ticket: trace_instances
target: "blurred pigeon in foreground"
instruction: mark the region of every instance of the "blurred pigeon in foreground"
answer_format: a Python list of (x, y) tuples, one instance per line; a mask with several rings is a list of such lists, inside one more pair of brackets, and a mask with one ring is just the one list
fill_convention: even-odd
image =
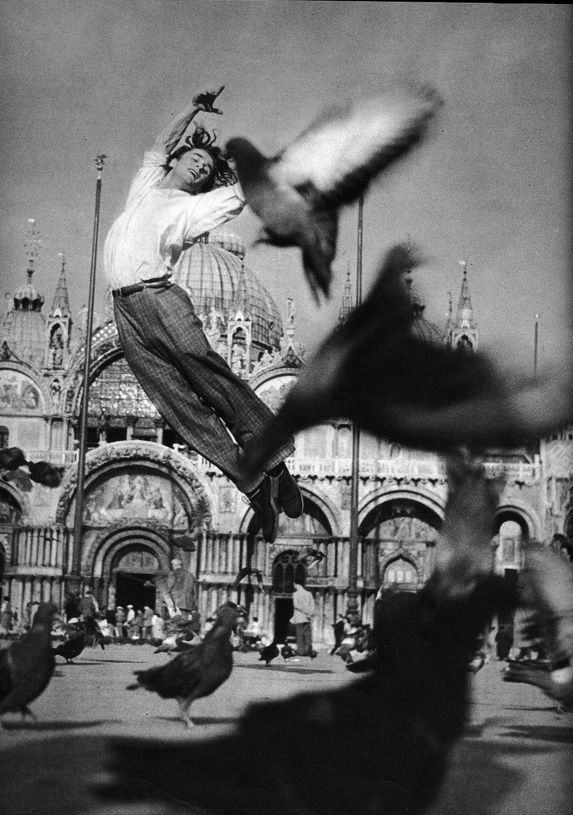
[(559, 667), (553, 667), (549, 661), (542, 661), (538, 662), (530, 661), (522, 662), (511, 660), (506, 668), (502, 669), (502, 679), (507, 682), (527, 684), (538, 687), (548, 697), (557, 702), (557, 712), (573, 710), (573, 668), (570, 663)]
[(495, 612), (514, 600), (507, 597), (503, 579), (490, 574), (490, 537), (499, 489), (497, 484), (485, 481), (481, 469), (460, 461), (454, 473), (436, 570), (420, 593), (385, 591), (375, 606), (374, 634), (377, 657), (368, 671), (336, 691), (307, 692), (279, 701), (250, 704), (233, 735), (197, 741), (188, 745), (128, 739), (114, 741), (112, 767), (117, 784), (107, 793), (124, 795), (131, 800), (161, 798), (166, 812), (171, 804), (186, 804), (191, 811), (211, 815), (246, 815), (253, 812), (271, 812), (275, 815), (303, 815), (385, 813), (389, 815), (420, 815), (435, 801), (447, 769), (450, 751), (463, 732), (467, 714), (470, 677), (466, 667), (476, 639)]
[(552, 549), (530, 543), (526, 550), (526, 566), (524, 573), (527, 598), (535, 613), (535, 619), (548, 655), (548, 660), (538, 663), (519, 663), (512, 660), (502, 674), (504, 681), (525, 683), (537, 686), (549, 697), (557, 701), (560, 709), (573, 707), (573, 565)]
[(414, 310), (402, 277), (420, 261), (406, 246), (398, 245), (389, 250), (370, 293), (341, 326), (337, 327), (319, 348), (308, 366), (302, 370), (278, 413), (259, 436), (252, 439), (246, 449), (243, 461), (245, 474), (253, 475), (278, 450), (290, 435), (330, 419), (350, 418), (362, 429), (375, 435), (413, 448), (444, 452), (466, 445), (481, 447), (493, 444), (518, 444), (529, 438), (537, 438), (567, 424), (573, 416), (572, 382), (566, 380), (567, 373), (545, 379), (499, 373), (485, 355), (434, 344), (413, 334)]
[(176, 699), (179, 705), (181, 717), (186, 727), (194, 726), (189, 714), (190, 704), (196, 699), (208, 696), (227, 680), (232, 671), (233, 663), (232, 648), (230, 636), (238, 615), (238, 610), (235, 604), (228, 603), (220, 609), (212, 629), (206, 634), (204, 640), (190, 650), (180, 653), (165, 665), (135, 672), (138, 682), (128, 686), (129, 690), (143, 688), (157, 693), (160, 697)]
[(321, 116), (282, 151), (269, 158), (261, 154), (255, 146), (244, 138), (229, 139), (226, 150), (234, 160), (243, 192), (250, 207), (263, 220), (265, 237), (275, 246), (300, 246), (305, 274), (316, 299), (320, 290), (328, 297), (332, 272), (331, 265), (336, 253), (339, 208), (357, 200), (376, 176), (405, 154), (424, 137), (429, 122), (435, 115), (441, 103), (435, 91), (425, 89), (414, 93), (400, 92), (387, 94), (372, 100), (362, 100), (324, 111)]
[(19, 711), (24, 715), (34, 716), (27, 706), (40, 696), (50, 682), (55, 666), (55, 662), (51, 641), (51, 623), (58, 609), (51, 603), (41, 603), (35, 615), (31, 629), (19, 639), (6, 648), (0, 651), (0, 714)]

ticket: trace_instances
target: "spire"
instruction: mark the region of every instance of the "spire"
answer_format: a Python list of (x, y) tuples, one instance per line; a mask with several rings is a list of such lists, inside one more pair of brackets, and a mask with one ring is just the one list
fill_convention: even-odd
[(475, 351), (478, 347), (478, 332), (469, 290), (467, 274), (467, 264), (463, 259), (458, 262), (462, 269), (462, 281), (460, 295), (455, 320), (452, 320), (452, 316), (450, 312), (449, 319), (450, 326), (447, 339), (448, 344), (455, 348), (459, 348), (468, 351)]
[(347, 272), (341, 304), (339, 311), (339, 323), (341, 324), (345, 322), (354, 308), (354, 302), (352, 290), (352, 286), (350, 276), (350, 270), (347, 268)]
[(250, 310), (250, 298), (247, 285), (244, 263), (242, 263), (238, 278), (237, 288), (235, 293), (230, 311), (231, 314), (237, 314), (237, 312), (241, 312), (244, 317), (248, 317)]
[(60, 276), (53, 299), (50, 314), (53, 317), (69, 317), (71, 316), (65, 271), (65, 257), (64, 253), (58, 253), (61, 258), (61, 267)]
[(476, 323), (474, 317), (467, 276), (467, 263), (462, 259), (459, 263), (463, 270), (463, 274), (462, 283), (456, 318), (456, 326), (460, 328), (469, 329), (476, 329)]
[(29, 218), (24, 243), (27, 256), (27, 282), (22, 284), (13, 297), (13, 307), (6, 317), (4, 324), (4, 334), (10, 346), (20, 359), (34, 366), (41, 366), (44, 352), (45, 320), (42, 310), (44, 298), (39, 292), (33, 281), (36, 260), (41, 244), (41, 236), (35, 225), (35, 219)]

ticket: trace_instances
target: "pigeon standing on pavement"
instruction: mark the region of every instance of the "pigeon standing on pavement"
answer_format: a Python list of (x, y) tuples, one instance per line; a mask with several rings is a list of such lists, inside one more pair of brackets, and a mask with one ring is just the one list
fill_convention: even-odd
[(69, 636), (69, 637), (53, 649), (54, 656), (60, 656), (64, 658), (67, 663), (73, 662), (74, 659), (82, 653), (86, 646), (86, 638), (83, 631), (74, 631)]
[(267, 241), (277, 246), (297, 246), (301, 248), (304, 271), (313, 294), (317, 300), (319, 291), (329, 297), (332, 273), (331, 265), (336, 253), (339, 208), (357, 200), (365, 191), (373, 179), (411, 150), (425, 136), (429, 123), (442, 105), (438, 95), (432, 88), (412, 92), (400, 91), (383, 95), (371, 100), (361, 99), (324, 111), (317, 120), (280, 152), (272, 157), (266, 157), (246, 138), (231, 138), (227, 144), (227, 151), (234, 160), (243, 192), (250, 207), (262, 221)]
[(250, 704), (234, 734), (187, 745), (124, 739), (115, 740), (111, 769), (117, 783), (106, 794), (124, 795), (132, 801), (147, 797), (140, 780), (144, 778), (151, 797), (162, 799), (163, 812), (173, 803), (213, 815), (245, 815), (252, 812), (271, 812), (275, 815), (320, 815), (324, 813), (414, 815), (425, 812), (435, 800), (445, 775), (451, 750), (465, 728), (469, 699), (468, 657), (491, 615), (513, 601), (502, 578), (491, 574), (491, 530), (499, 496), (499, 483), (485, 480), (481, 468), (462, 462), (452, 466), (451, 489), (443, 531), (437, 547), (437, 568), (420, 592), (384, 591), (375, 606), (374, 635), (377, 657), (363, 674), (335, 691), (307, 692), (278, 701)]
[(203, 641), (191, 649), (180, 653), (165, 665), (135, 672), (137, 682), (128, 686), (129, 691), (141, 688), (157, 693), (161, 698), (177, 700), (181, 717), (186, 727), (194, 726), (188, 710), (194, 700), (210, 695), (222, 685), (231, 675), (233, 664), (233, 649), (230, 639), (231, 633), (238, 617), (238, 607), (232, 603), (228, 603), (219, 610), (214, 625), (207, 633)]
[(273, 641), (262, 649), (260, 652), (259, 661), (264, 661), (267, 667), (273, 659), (279, 656), (279, 649), (277, 643)]
[(51, 623), (58, 610), (53, 603), (41, 603), (35, 615), (31, 629), (8, 647), (0, 651), (0, 715), (9, 712), (20, 712), (24, 715), (34, 716), (28, 707), (47, 687), (53, 675), (55, 663), (51, 640)]
[(443, 346), (419, 337), (413, 332), (414, 311), (403, 276), (421, 261), (408, 246), (396, 245), (387, 253), (375, 283), (368, 295), (341, 326), (337, 327), (318, 349), (308, 366), (303, 369), (276, 415), (261, 433), (250, 441), (245, 451), (243, 462), (246, 477), (255, 473), (291, 435), (324, 421), (343, 418), (352, 420), (362, 429), (376, 436), (414, 448), (447, 453), (461, 446), (511, 445), (539, 437), (567, 425), (573, 416), (573, 379), (567, 370), (548, 376), (501, 374), (485, 355)]

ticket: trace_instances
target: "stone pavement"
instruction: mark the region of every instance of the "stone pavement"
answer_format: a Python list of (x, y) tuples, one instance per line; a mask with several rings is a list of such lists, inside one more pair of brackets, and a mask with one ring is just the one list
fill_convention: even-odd
[[(207, 738), (231, 731), (249, 702), (284, 698), (301, 691), (333, 689), (356, 680), (338, 657), (330, 657), (327, 650), (320, 651), (317, 660), (285, 661), (280, 657), (267, 668), (256, 653), (236, 654), (233, 675), (216, 693), (193, 704), (191, 711), (197, 727), (189, 733), (177, 717), (177, 704), (142, 690), (133, 692), (125, 691), (134, 670), (164, 663), (168, 658), (165, 654), (154, 655), (151, 646), (111, 645), (104, 650), (87, 648), (72, 665), (58, 659), (57, 673), (43, 695), (31, 706), (38, 720), (34, 722), (6, 715), (0, 732), (0, 812), (4, 815), (123, 815), (160, 815), (161, 810), (150, 807), (102, 807), (94, 788), (105, 772), (108, 737), (118, 735), (174, 741)], [(555, 705), (536, 688), (501, 682), (500, 673), (503, 663), (491, 662), (473, 678), (474, 700), (466, 735), (456, 749), (440, 800), (433, 808), (430, 815), (568, 815), (573, 809), (573, 713), (557, 714)]]

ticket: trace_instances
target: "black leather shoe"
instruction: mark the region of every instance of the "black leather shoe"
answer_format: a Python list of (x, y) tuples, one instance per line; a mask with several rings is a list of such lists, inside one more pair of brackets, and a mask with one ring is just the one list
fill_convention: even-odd
[(269, 476), (265, 476), (257, 492), (249, 497), (249, 502), (255, 513), (261, 525), (262, 535), (267, 543), (273, 543), (276, 539), (278, 531), (278, 524), (279, 510), (274, 495), (274, 489), (272, 480)]
[(285, 466), (281, 473), (276, 477), (277, 485), (277, 502), (279, 506), (289, 518), (299, 518), (303, 513), (304, 503), (302, 494), (296, 481)]

